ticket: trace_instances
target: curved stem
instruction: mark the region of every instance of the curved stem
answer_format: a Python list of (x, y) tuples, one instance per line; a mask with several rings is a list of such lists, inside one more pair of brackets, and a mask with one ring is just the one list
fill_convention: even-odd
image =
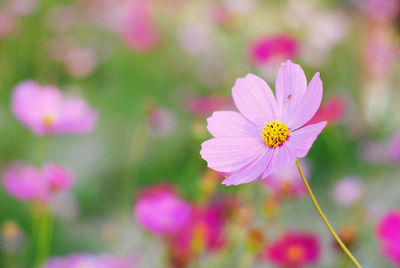
[(362, 268), (362, 267), (352, 254), (345, 245), (334, 230), (322, 211), (316, 200), (312, 191), (304, 175), (299, 162), (296, 158), (296, 164), (300, 174), (309, 194), (314, 205), (325, 224), (337, 242), (341, 247), (346, 254), (351, 260), (357, 268)]

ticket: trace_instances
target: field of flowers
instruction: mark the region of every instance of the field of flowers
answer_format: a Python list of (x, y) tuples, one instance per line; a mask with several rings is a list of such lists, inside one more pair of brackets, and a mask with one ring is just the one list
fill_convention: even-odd
[(322, 268), (400, 268), (400, 0), (12, 0), (0, 0), (0, 268), (7, 268), (226, 268), (268, 267), (287, 268), (317, 267)]

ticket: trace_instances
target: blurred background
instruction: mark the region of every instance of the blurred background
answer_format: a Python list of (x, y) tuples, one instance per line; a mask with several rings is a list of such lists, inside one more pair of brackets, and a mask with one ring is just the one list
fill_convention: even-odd
[[(340, 236), (366, 268), (400, 267), (400, 88), (400, 0), (202, 0), (0, 0), (0, 161), (2, 176), (0, 195), (0, 267), (8, 268), (31, 267), (61, 268), (94, 267), (106, 268), (139, 267), (352, 267), (330, 236), (307, 195), (295, 167), (289, 167), (262, 181), (227, 187), (220, 184), (225, 176), (209, 169), (199, 153), (201, 143), (211, 137), (206, 128), (206, 120), (215, 110), (235, 110), (230, 91), (236, 79), (251, 72), (261, 76), (273, 88), (279, 64), (288, 59), (301, 65), (309, 81), (317, 71), (325, 84), (322, 105), (312, 121), (327, 120), (328, 124), (302, 163), (318, 200)], [(56, 128), (53, 117), (36, 118), (44, 115), (43, 109), (66, 114)]]

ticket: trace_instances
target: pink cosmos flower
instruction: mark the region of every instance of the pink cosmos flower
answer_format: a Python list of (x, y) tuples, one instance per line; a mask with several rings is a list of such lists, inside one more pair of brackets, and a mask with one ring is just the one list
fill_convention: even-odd
[(69, 189), (73, 183), (73, 178), (71, 174), (60, 166), (53, 164), (46, 164), (40, 171), (32, 167), (18, 163), (14, 163), (7, 167), (3, 175), (3, 184), (7, 192), (17, 199), (30, 202), (33, 201), (48, 202), (57, 195)]
[[(307, 191), (305, 186), (298, 171), (297, 166), (294, 164), (286, 167), (278, 171), (273, 173), (265, 178), (262, 182), (263, 186), (270, 192), (276, 196), (281, 197), (301, 197), (305, 195)], [(305, 162), (302, 161), (301, 165), (305, 176), (308, 177), (309, 169)]]
[(383, 250), (383, 254), (389, 259), (396, 265), (400, 265), (400, 211), (391, 211), (386, 214), (379, 222), (377, 228), (377, 235), (380, 242)]
[(290, 232), (281, 237), (280, 239), (269, 245), (267, 247), (263, 257), (267, 259), (276, 265), (280, 267), (291, 268), (299, 268), (314, 264), (318, 262), (320, 255), (320, 246), (319, 241), (316, 235), (309, 233), (295, 232)]
[(97, 112), (91, 109), (84, 100), (77, 98), (65, 98), (59, 89), (53, 86), (46, 85), (42, 86), (33, 81), (26, 81), (17, 85), (14, 90), (12, 97), (12, 110), (17, 119), (29, 128), (35, 135), (40, 136), (51, 134), (84, 133), (90, 132), (94, 127), (97, 117)]
[(298, 53), (299, 48), (298, 43), (296, 39), (290, 36), (284, 35), (277, 35), (279, 36), (265, 37), (261, 38), (254, 41), (250, 44), (249, 53), (250, 59), (253, 63), (258, 64), (264, 64), (272, 61), (272, 64), (277, 64), (283, 59), (289, 59), (294, 58)]
[(361, 179), (356, 177), (347, 177), (342, 179), (335, 185), (335, 186), (333, 190), (333, 199), (339, 204), (345, 206), (349, 206), (353, 204), (359, 200), (363, 194), (364, 189), (363, 184)]
[(226, 185), (236, 185), (250, 182), (259, 178), (265, 178), (272, 173), (294, 163), (298, 157), (304, 157), (321, 131), (326, 125), (326, 121), (302, 127), (313, 117), (319, 106), (322, 98), (322, 82), (317, 72), (308, 86), (305, 75), (300, 66), (288, 60), (279, 67), (276, 82), (276, 98), (266, 82), (255, 75), (251, 74), (237, 80), (232, 90), (233, 100), (240, 113), (232, 111), (216, 111), (208, 120), (208, 130), (215, 137), (202, 143), (201, 155), (207, 162), (209, 167), (217, 171), (231, 173), (223, 182)]
[(347, 102), (345, 98), (341, 96), (337, 96), (333, 97), (328, 100), (323, 104), (321, 106), (314, 116), (306, 125), (314, 124), (322, 121), (326, 121), (329, 123), (336, 123), (340, 121), (344, 116), (347, 110)]
[(160, 39), (160, 35), (151, 16), (149, 8), (145, 1), (137, 1), (130, 7), (128, 7), (129, 11), (126, 16), (125, 20), (122, 24), (121, 32), (125, 42), (132, 50), (140, 52), (144, 52), (153, 49), (159, 43)]
[(163, 185), (157, 185), (142, 190), (138, 197), (137, 201), (134, 208), (134, 213), (135, 217), (140, 224), (152, 233), (164, 235), (169, 235), (173, 234), (188, 224), (191, 218), (192, 213), (192, 209), (190, 204), (178, 197), (173, 188)]
[(43, 268), (104, 268), (130, 268), (134, 267), (133, 260), (126, 258), (120, 258), (112, 255), (106, 254), (99, 255), (85, 254), (74, 254), (64, 257), (55, 257), (51, 259), (45, 264), (44, 264)]

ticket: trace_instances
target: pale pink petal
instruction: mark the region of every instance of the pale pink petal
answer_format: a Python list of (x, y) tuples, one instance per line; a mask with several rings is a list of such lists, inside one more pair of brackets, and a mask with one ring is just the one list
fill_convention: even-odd
[(98, 116), (97, 112), (89, 107), (86, 102), (81, 99), (76, 98), (72, 98), (66, 100), (62, 107), (62, 112), (60, 115), (60, 117), (52, 129), (56, 133), (86, 133), (92, 131), (95, 125)]
[(200, 152), (203, 159), (207, 161), (208, 167), (221, 172), (232, 172), (240, 169), (256, 159), (259, 154), (266, 148), (265, 144), (261, 138), (245, 137), (236, 138), (228, 137), (224, 137), (222, 138), (213, 138), (202, 143), (202, 148)]
[(261, 135), (261, 128), (255, 125), (249, 121), (240, 114), (236, 112), (230, 111), (218, 111), (213, 113), (213, 115), (207, 119), (208, 124), (207, 128), (212, 135), (216, 137), (247, 137), (251, 136), (260, 137)]
[(295, 112), (295, 108), (297, 103), (300, 99), (305, 91), (307, 86), (307, 81), (304, 72), (300, 66), (296, 64), (294, 64), (289, 60), (280, 65), (278, 72), (275, 85), (277, 106), (278, 119), (283, 120), (289, 115), (291, 115)]
[(60, 91), (56, 88), (49, 86), (44, 86), (42, 87), (34, 81), (26, 81), (17, 85), (13, 91), (12, 102), (12, 109), (17, 119), (27, 126), (37, 135), (45, 135), (49, 131), (48, 126), (45, 125), (44, 121), (47, 116), (54, 120), (58, 117), (59, 111), (59, 107), (62, 101), (62, 96)]
[(271, 160), (266, 168), (263, 173), (262, 178), (265, 178), (272, 173), (273, 173), (292, 164), (296, 161), (296, 157), (295, 155), (289, 146), (285, 143), (283, 145), (278, 147), (274, 149), (273, 154)]
[(288, 141), (284, 144), (288, 146), (292, 150), (296, 157), (302, 158), (306, 155), (319, 134), (321, 133), (322, 129), (326, 126), (327, 122), (324, 121), (319, 123), (306, 126), (291, 133)]
[(268, 85), (264, 80), (253, 74), (248, 74), (246, 77), (237, 79), (235, 84), (232, 90), (232, 94), (235, 104), (240, 112), (248, 119), (258, 126), (263, 127), (266, 121), (269, 121), (275, 118), (276, 110), (276, 104), (274, 96), (272, 91)]
[(295, 112), (292, 114), (287, 114), (285, 122), (287, 123), (290, 129), (294, 130), (302, 126), (310, 120), (314, 115), (317, 111), (321, 103), (323, 91), (322, 81), (321, 81), (319, 73), (316, 73), (311, 81), (302, 97), (298, 101), (295, 108)]
[(248, 165), (240, 170), (236, 171), (221, 183), (227, 186), (233, 185), (237, 185), (250, 182), (255, 180), (261, 176), (268, 165), (272, 157), (273, 153), (271, 148), (266, 147), (264, 151), (259, 155), (257, 159), (253, 161)]

